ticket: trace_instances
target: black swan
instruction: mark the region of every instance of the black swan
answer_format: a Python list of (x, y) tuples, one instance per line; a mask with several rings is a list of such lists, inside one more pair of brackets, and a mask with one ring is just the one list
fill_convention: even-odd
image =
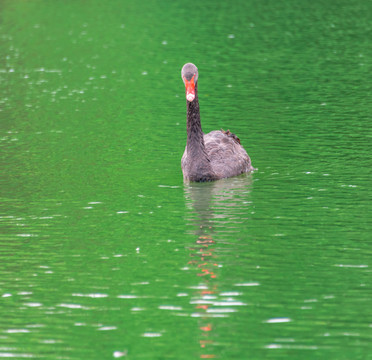
[(229, 131), (218, 130), (205, 134), (202, 131), (197, 89), (198, 71), (197, 67), (191, 63), (187, 63), (182, 67), (181, 75), (185, 85), (186, 90), (187, 116), (187, 144), (181, 162), (184, 180), (188, 181), (201, 182), (211, 181), (234, 176), (254, 170), (251, 164), (250, 158), (245, 150), (241, 145), (238, 137)]

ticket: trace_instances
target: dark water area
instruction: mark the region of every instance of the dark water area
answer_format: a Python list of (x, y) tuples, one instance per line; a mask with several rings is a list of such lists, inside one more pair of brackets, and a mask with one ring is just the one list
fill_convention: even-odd
[[(157, 1), (64, 2), (0, 0), (0, 102), (2, 178), (0, 257), (0, 358), (71, 359), (339, 359), (372, 359), (371, 203), (372, 3), (367, 1), (263, 1), (205, 2)], [(251, 174), (204, 184), (183, 182), (180, 161), (186, 142), (186, 102), (180, 72), (184, 62), (194, 62), (199, 68), (198, 88), (203, 130), (229, 129), (238, 135), (257, 170)]]

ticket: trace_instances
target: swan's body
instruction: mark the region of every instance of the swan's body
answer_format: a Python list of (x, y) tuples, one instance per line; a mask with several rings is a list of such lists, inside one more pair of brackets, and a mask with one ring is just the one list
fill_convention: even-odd
[(196, 181), (211, 181), (238, 175), (252, 170), (250, 159), (247, 153), (234, 137), (226, 132), (217, 130), (203, 135), (206, 156), (209, 161), (205, 163), (196, 161), (191, 156), (189, 160), (187, 147), (187, 145), (181, 161), (181, 164), (185, 180)]
[(229, 131), (213, 131), (207, 134), (204, 134), (201, 127), (199, 105), (197, 93), (197, 85), (198, 73), (195, 65), (188, 63), (182, 68), (182, 77), (185, 83), (186, 88), (187, 110), (187, 144), (181, 162), (184, 180), (201, 182), (206, 181), (212, 181), (242, 174), (253, 170), (250, 159), (246, 151), (240, 144), (240, 140), (233, 134)]

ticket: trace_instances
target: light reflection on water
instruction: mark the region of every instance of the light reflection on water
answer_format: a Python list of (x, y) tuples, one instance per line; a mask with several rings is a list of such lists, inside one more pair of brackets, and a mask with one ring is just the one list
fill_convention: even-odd
[[(188, 266), (196, 269), (196, 274), (198, 281), (198, 285), (193, 287), (194, 291), (190, 300), (190, 304), (194, 305), (194, 312), (190, 315), (199, 319), (198, 326), (200, 331), (199, 339), (201, 358), (213, 358), (217, 357), (215, 340), (224, 336), (218, 332), (218, 318), (227, 318), (232, 314), (240, 311), (240, 307), (250, 306), (238, 298), (244, 292), (232, 292), (231, 287), (225, 288), (219, 281), (219, 274), (222, 267), (231, 265), (224, 258), (224, 254), (218, 251), (220, 243), (229, 244), (229, 237), (243, 229), (237, 225), (249, 220), (249, 209), (251, 205), (250, 196), (252, 189), (252, 173), (229, 179), (225, 179), (212, 183), (200, 184), (194, 183), (185, 185), (184, 189), (187, 207), (190, 211), (188, 221), (192, 229), (188, 231), (195, 237), (195, 244), (189, 248), (190, 252), (190, 259)], [(234, 286), (247, 285), (260, 285), (257, 283), (249, 283), (245, 284), (237, 284)]]

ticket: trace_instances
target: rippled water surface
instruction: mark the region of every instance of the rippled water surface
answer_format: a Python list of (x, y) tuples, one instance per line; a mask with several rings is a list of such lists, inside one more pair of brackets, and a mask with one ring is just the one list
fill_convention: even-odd
[[(337, 359), (372, 359), (371, 222), (371, 194), (372, 2), (358, 0), (344, 1), (188, 1), (36, 1), (4, 0), (0, 2), (0, 108), (3, 181), (0, 250), (0, 358), (71, 359)], [(257, 170), (252, 174), (205, 184), (183, 184), (180, 164), (186, 138), (184, 87), (179, 73), (183, 64), (192, 60), (199, 68), (199, 94), (203, 130), (229, 129), (239, 136)]]

